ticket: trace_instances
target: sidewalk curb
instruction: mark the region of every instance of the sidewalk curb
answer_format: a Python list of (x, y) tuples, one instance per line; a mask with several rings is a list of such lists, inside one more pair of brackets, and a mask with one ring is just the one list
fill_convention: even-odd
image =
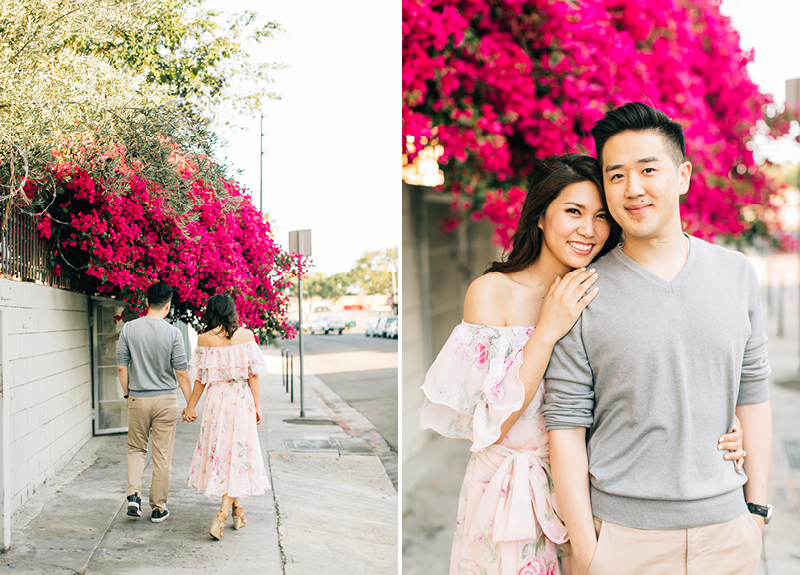
[[(373, 454), (380, 460), (396, 492), (398, 491), (398, 473), (395, 453), (370, 420), (342, 399), (339, 395), (317, 376), (312, 373), (304, 373), (305, 391), (308, 397), (316, 403), (348, 436), (364, 440), (372, 450)], [(266, 356), (275, 360), (281, 357), (275, 353), (278, 349), (262, 348)], [(281, 373), (280, 368), (272, 373)], [(296, 388), (299, 394), (299, 380)]]

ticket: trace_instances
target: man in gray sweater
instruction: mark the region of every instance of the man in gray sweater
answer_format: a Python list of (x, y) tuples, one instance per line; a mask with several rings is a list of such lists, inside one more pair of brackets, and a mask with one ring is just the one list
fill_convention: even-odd
[[(546, 374), (544, 417), (550, 436), (553, 482), (572, 545), (573, 569), (580, 575), (755, 574), (759, 559), (763, 525), (772, 512), (766, 501), (772, 430), (767, 378), (770, 372), (756, 273), (743, 255), (683, 234), (678, 197), (688, 192), (692, 166), (686, 159), (682, 126), (645, 104), (628, 104), (607, 114), (593, 129), (609, 211), (625, 232), (625, 242), (595, 263), (600, 291), (570, 332), (556, 345)], [(732, 430), (734, 413), (740, 418), (747, 457), (743, 473), (718, 453), (719, 436)]]
[(180, 412), (176, 392), (179, 383), (187, 403), (191, 393), (186, 355), (180, 330), (164, 321), (170, 310), (173, 290), (169, 285), (160, 282), (149, 286), (147, 299), (148, 313), (144, 316), (124, 324), (119, 339), (117, 349), (118, 376), (128, 405), (127, 514), (136, 517), (141, 517), (141, 482), (151, 429), (153, 451), (152, 464), (153, 472), (150, 490), (151, 522), (162, 522), (168, 517), (167, 500), (176, 427)]

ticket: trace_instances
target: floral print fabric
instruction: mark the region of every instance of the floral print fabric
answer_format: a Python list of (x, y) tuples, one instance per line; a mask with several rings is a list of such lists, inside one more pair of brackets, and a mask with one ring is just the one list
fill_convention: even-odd
[(500, 443), (494, 444), (499, 439), (503, 422), (523, 405), (525, 389), (518, 375), (523, 359), (522, 349), (533, 331), (533, 327), (501, 327), (479, 326), (462, 322), (453, 332), (429, 370), (422, 388), (426, 397), (420, 412), (421, 426), (446, 436), (470, 440), (472, 454), (462, 486), (451, 558), (450, 575), (560, 575), (567, 537), (566, 528), (558, 513), (550, 472), (548, 438), (541, 412), (544, 393), (543, 381), (532, 401)]
[(189, 486), (205, 492), (205, 497), (220, 497), (226, 494), (232, 497), (245, 497), (262, 494), (270, 487), (261, 452), (257, 431), (254, 399), (248, 381), (248, 375), (266, 373), (266, 366), (262, 352), (254, 342), (224, 347), (197, 347), (189, 365), (190, 381), (199, 380), (207, 386), (201, 421), (199, 437), (190, 468)]

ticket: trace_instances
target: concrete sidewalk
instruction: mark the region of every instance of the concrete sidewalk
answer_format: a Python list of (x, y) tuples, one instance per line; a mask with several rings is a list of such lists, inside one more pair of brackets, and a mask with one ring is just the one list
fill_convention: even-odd
[(351, 408), (314, 375), (306, 375), (306, 411), (304, 420), (299, 420), (299, 382), (295, 379), (295, 403), (291, 403), (282, 386), (280, 355), (274, 348), (264, 349), (270, 374), (261, 378), (261, 401), (264, 421), (259, 428), (260, 441), (273, 489), (264, 495), (244, 500), (248, 523), (241, 531), (234, 531), (229, 517), (222, 541), (212, 540), (207, 531), (220, 502), (216, 497), (208, 499), (187, 484), (189, 467), (199, 431), (199, 425), (178, 423), (168, 506), (171, 516), (160, 525), (150, 522), (147, 498), (152, 471), (149, 458), (143, 479), (143, 517), (127, 517), (125, 503), (127, 443), (125, 435), (97, 437), (88, 442), (58, 476), (49, 481), (13, 517), (12, 549), (0, 557), (0, 567), (27, 574), (55, 574), (84, 573), (94, 575), (251, 573), (283, 575), (328, 574), (396, 574), (398, 570), (398, 495), (379, 458), (388, 449), (369, 421)]
[[(768, 499), (774, 506), (773, 520), (764, 532), (762, 560), (758, 575), (797, 575), (800, 571), (800, 430), (797, 425), (800, 418), (800, 301), (798, 294), (796, 260), (780, 256), (791, 273), (785, 280), (789, 285), (783, 291), (783, 336), (778, 334), (778, 288), (774, 287), (770, 298), (762, 286), (766, 329), (769, 337), (768, 350), (773, 373), (770, 382), (771, 405), (773, 414), (773, 442)], [(424, 450), (403, 465), (403, 553), (402, 562), (404, 575), (439, 575), (447, 573), (458, 504), (458, 497), (469, 456), (469, 445), (466, 441), (447, 439), (431, 433), (431, 438)]]

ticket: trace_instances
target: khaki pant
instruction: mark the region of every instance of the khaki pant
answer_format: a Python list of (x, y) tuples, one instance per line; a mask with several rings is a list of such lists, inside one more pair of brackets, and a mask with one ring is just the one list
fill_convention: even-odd
[(595, 518), (595, 528), (598, 535), (598, 544), (587, 575), (755, 575), (760, 558), (762, 542), (761, 532), (748, 511), (726, 523), (681, 530), (643, 530), (614, 524)]
[(177, 423), (180, 412), (176, 393), (143, 398), (129, 397), (127, 401), (129, 423), (127, 441), (129, 446), (127, 460), (127, 495), (141, 494), (141, 479), (144, 469), (151, 429), (152, 429), (152, 463), (153, 471), (149, 501), (151, 508), (162, 511), (166, 509), (171, 471), (171, 464)]

